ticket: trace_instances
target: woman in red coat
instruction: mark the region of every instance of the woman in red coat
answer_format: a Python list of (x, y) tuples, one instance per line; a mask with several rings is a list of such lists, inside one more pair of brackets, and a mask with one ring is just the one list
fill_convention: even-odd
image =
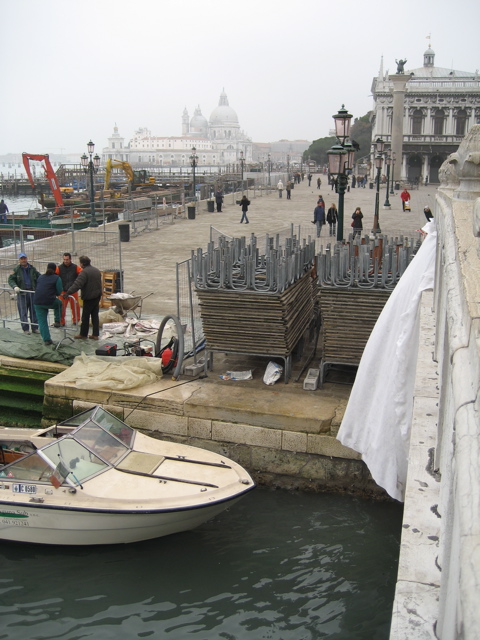
[(402, 206), (404, 212), (405, 210), (406, 203), (410, 201), (410, 195), (406, 188), (405, 188), (403, 192), (400, 195), (402, 202)]

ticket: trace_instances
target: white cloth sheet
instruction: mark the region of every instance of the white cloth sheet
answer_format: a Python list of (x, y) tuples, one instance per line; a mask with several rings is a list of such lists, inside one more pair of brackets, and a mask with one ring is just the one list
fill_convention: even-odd
[(419, 334), (420, 303), (422, 292), (433, 288), (435, 271), (436, 233), (435, 221), (430, 221), (423, 229), (428, 235), (392, 293), (377, 321), (365, 348), (346, 410), (337, 438), (344, 445), (360, 453), (377, 484), (385, 489), (391, 497), (403, 502), (407, 475), (410, 436)]

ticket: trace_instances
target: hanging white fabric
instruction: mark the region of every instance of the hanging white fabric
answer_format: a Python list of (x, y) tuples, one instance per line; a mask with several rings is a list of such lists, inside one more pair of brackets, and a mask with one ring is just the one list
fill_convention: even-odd
[(435, 221), (431, 221), (422, 229), (428, 234), (421, 247), (396, 286), (378, 319), (364, 350), (355, 381), (337, 439), (344, 445), (360, 453), (377, 484), (385, 489), (390, 496), (400, 501), (404, 500), (407, 471), (419, 334), (420, 303), (422, 292), (433, 288), (435, 271), (436, 233)]

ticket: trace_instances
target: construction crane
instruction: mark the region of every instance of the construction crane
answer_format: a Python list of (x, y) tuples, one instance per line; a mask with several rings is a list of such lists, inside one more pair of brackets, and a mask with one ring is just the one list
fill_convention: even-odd
[(48, 154), (30, 154), (23, 151), (22, 156), (23, 164), (25, 168), (29, 181), (33, 189), (35, 189), (35, 184), (30, 167), (30, 160), (44, 162), (42, 167), (50, 187), (56, 203), (55, 212), (58, 213), (59, 209), (64, 207), (64, 204), (60, 187), (57, 177), (50, 162)]

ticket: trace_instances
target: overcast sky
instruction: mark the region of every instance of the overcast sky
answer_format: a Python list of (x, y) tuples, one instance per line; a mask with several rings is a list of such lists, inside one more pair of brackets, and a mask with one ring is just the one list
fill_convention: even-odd
[(396, 72), (395, 59), (407, 58), (406, 69), (421, 67), (429, 41), (436, 54), (435, 65), (473, 72), (480, 67), (480, 2), (476, 0), (405, 0), (393, 3), (389, 0), (295, 0), (128, 0), (0, 0), (2, 88), (0, 102), (0, 154), (21, 152), (40, 153), (84, 152), (90, 138), (100, 153), (116, 123), (127, 142), (139, 127), (147, 127), (155, 135), (181, 135), (181, 117), (185, 106), (191, 118), (198, 104), (207, 120), (217, 104), (223, 87), (242, 127), (254, 142), (269, 142), (284, 138), (312, 140), (327, 135), (334, 122), (331, 117), (343, 104), (357, 118), (372, 108), (370, 91), (373, 76), (377, 75), (383, 54), (385, 71)]

